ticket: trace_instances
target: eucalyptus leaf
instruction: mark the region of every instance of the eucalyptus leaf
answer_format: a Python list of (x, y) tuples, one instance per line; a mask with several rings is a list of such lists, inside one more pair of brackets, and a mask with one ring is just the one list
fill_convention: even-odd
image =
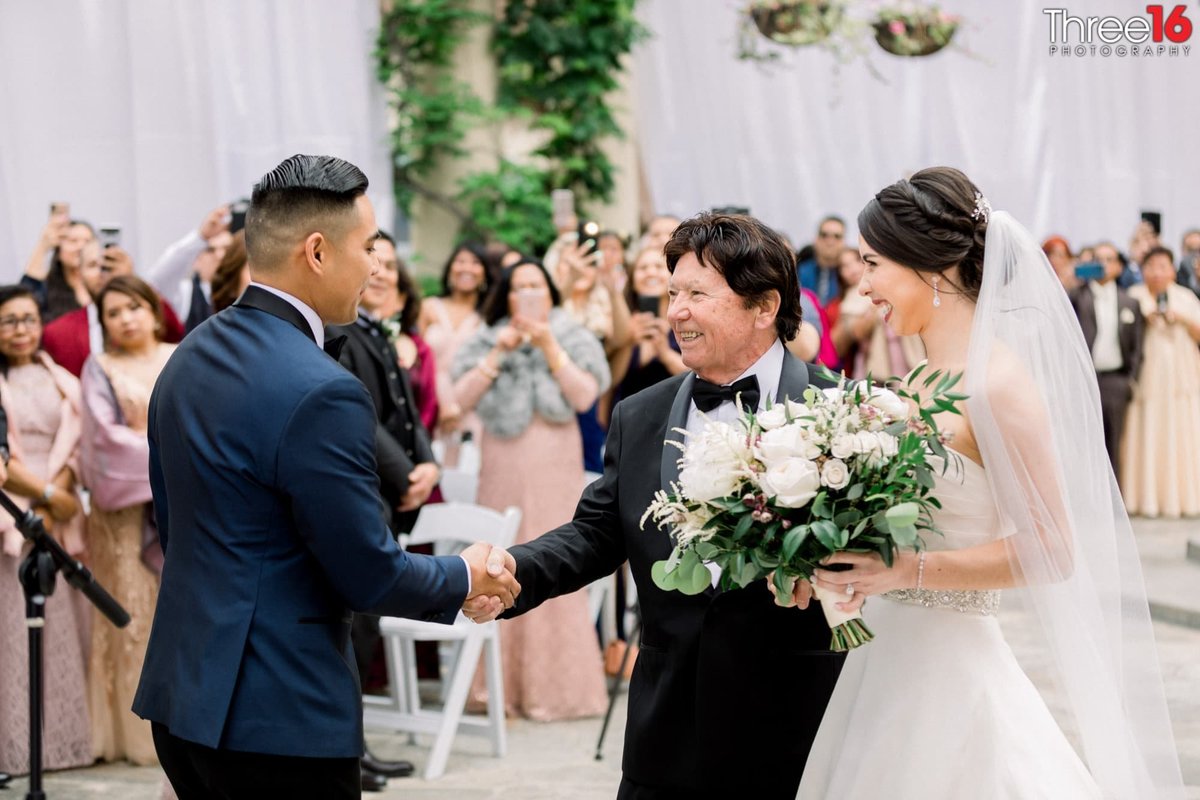
[(892, 525), (891, 535), (896, 544), (903, 547), (915, 547), (919, 540), (916, 528), (911, 525)]
[(859, 499), (863, 495), (865, 488), (863, 483), (854, 483), (849, 489), (846, 495), (846, 499), (852, 501)]
[(685, 577), (681, 577), (677, 587), (680, 592), (686, 595), (696, 595), (701, 593), (711, 587), (711, 582), (712, 574), (704, 565), (697, 562), (697, 566)]
[(897, 526), (913, 526), (916, 522), (920, 514), (920, 507), (915, 503), (908, 502), (896, 505), (888, 509), (885, 513), (885, 517), (894, 528)]
[(665, 591), (671, 591), (675, 589), (675, 581), (673, 577), (673, 573), (668, 573), (667, 568), (667, 561), (661, 560), (653, 563), (650, 571), (652, 580), (657, 587)]

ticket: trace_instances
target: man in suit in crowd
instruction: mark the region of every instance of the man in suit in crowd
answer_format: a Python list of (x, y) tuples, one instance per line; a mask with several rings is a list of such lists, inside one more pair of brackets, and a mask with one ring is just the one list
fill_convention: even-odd
[[(809, 749), (841, 668), (843, 655), (829, 652), (830, 631), (819, 608), (800, 610), (777, 606), (766, 584), (690, 596), (658, 589), (649, 576), (652, 564), (668, 557), (673, 545), (666, 531), (639, 524), (656, 491), (677, 482), (679, 450), (663, 441), (682, 438), (676, 430), (700, 431), (705, 423), (699, 412), (726, 422), (738, 417), (734, 394), (756, 409), (788, 397), (799, 401), (808, 385), (830, 386), (784, 348), (801, 324), (794, 255), (785, 239), (752, 217), (706, 213), (681, 223), (664, 248), (671, 274), (669, 319), (689, 371), (623, 400), (614, 410), (607, 441), (603, 476), (584, 491), (572, 522), (512, 550), (523, 591), (511, 615), (526, 612), (552, 597), (578, 590), (629, 561), (638, 590), (644, 632), (630, 687), (620, 800), (686, 797), (794, 798)], [(482, 600), (466, 605), (467, 615), (484, 620), (500, 610)]]
[[(102, 249), (94, 241), (84, 246), (80, 256), (80, 277), (92, 300), (88, 305), (63, 315), (47, 325), (43, 332), (42, 347), (55, 361), (77, 377), (81, 376), (83, 366), (89, 355), (104, 352), (103, 327), (95, 300), (110, 280), (118, 275), (134, 274), (133, 262), (128, 253), (117, 245)], [(163, 314), (163, 342), (178, 343), (184, 334), (184, 327), (170, 305), (160, 297)]]
[(1116, 247), (1110, 243), (1102, 243), (1094, 247), (1096, 257), (1105, 270), (1102, 277), (1071, 290), (1069, 297), (1092, 355), (1100, 392), (1105, 443), (1114, 473), (1120, 475), (1118, 460), (1126, 413), (1141, 362), (1144, 321), (1139, 304), (1117, 284), (1125, 266)]
[[(362, 295), (356, 320), (348, 325), (330, 327), (328, 337), (345, 337), (339, 361), (363, 383), (372, 399), (376, 418), (375, 454), (377, 471), (391, 529), (395, 534), (411, 531), (419, 510), (438, 483), (440, 471), (433, 454), (430, 437), (422, 423), (407, 371), (399, 366), (397, 353), (374, 312), (395, 295), (395, 287), (375, 275)], [(361, 684), (366, 682), (380, 638), (379, 620), (377, 616), (357, 614), (353, 618), (352, 641)], [(363, 755), (363, 788), (373, 788), (381, 782), (370, 776), (399, 777), (410, 775), (415, 769), (409, 761), (385, 761), (368, 752)]]
[(379, 235), (364, 176), (355, 166), (334, 157), (297, 155), (286, 160), (256, 184), (245, 230), (252, 282), (236, 305), (203, 323), (181, 343), (159, 378), (149, 409), (150, 477), (165, 558), (159, 600), (133, 711), (151, 722), (158, 756), (180, 799), (287, 797), (358, 798), (363, 741), (361, 694), (349, 641), (351, 609), (450, 623), (465, 598), (486, 594), (510, 604), (520, 588), (508, 573), (490, 577), (485, 564), (489, 548), (481, 544), (446, 558), (406, 554), (397, 547), (384, 518), (374, 463), (376, 421), (371, 399), (363, 385), (323, 351), (325, 325), (352, 322), (360, 295), (378, 263), (372, 249)]

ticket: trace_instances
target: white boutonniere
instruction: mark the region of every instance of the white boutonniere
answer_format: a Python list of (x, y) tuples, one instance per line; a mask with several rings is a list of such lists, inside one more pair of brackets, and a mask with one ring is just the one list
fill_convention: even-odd
[(1119, 320), (1121, 324), (1133, 324), (1135, 321), (1135, 316), (1131, 309), (1127, 308), (1122, 308), (1119, 315)]

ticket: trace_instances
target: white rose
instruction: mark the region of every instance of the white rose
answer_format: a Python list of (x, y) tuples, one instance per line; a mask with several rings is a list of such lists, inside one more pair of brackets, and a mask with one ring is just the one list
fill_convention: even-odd
[(787, 399), (786, 402), (787, 412), (795, 419), (810, 414), (809, 408), (803, 403)]
[(827, 487), (835, 490), (844, 488), (850, 481), (850, 474), (847, 465), (842, 460), (835, 458), (826, 461), (823, 466), (821, 472), (821, 482)]
[(764, 431), (773, 430), (783, 426), (787, 423), (787, 416), (785, 406), (777, 404), (766, 410), (759, 413), (756, 418), (759, 424)]
[(744, 479), (747, 464), (751, 456), (745, 435), (741, 430), (720, 422), (709, 422), (698, 436), (687, 436), (685, 452), (681, 460), (680, 485), (685, 495), (694, 500), (705, 501), (732, 494)]
[(776, 505), (788, 508), (800, 508), (807, 504), (816, 494), (820, 487), (820, 474), (815, 464), (808, 459), (792, 457), (782, 460), (771, 466), (761, 478), (760, 483), (767, 496), (774, 499)]
[(843, 400), (845, 393), (843, 390), (837, 387), (828, 387), (821, 390), (827, 400), (839, 405)]
[(803, 426), (794, 422), (769, 431), (765, 431), (759, 438), (757, 449), (758, 456), (768, 467), (774, 463), (786, 459), (803, 455), (811, 449), (806, 439), (807, 429)]
[(686, 497), (696, 501), (709, 501), (732, 494), (742, 481), (741, 475), (726, 468), (697, 465), (690, 465), (681, 470), (679, 477), (680, 486)]
[(835, 437), (831, 444), (830, 452), (833, 457), (837, 459), (845, 459), (850, 457), (857, 452), (856, 441), (854, 434), (844, 433)]
[(890, 458), (898, 454), (898, 438), (885, 432), (877, 432), (873, 434), (879, 442), (881, 454), (886, 458)]
[(909, 408), (906, 402), (890, 390), (882, 387), (874, 387), (866, 402), (878, 409), (884, 414), (894, 419), (903, 419), (909, 417)]
[(880, 443), (875, 434), (863, 431), (853, 435), (855, 443), (854, 447), (856, 452), (863, 455), (869, 455), (876, 452), (880, 449)]

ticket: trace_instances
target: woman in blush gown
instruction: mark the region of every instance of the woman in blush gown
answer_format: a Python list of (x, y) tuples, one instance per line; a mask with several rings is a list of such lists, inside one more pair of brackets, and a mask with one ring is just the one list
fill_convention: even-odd
[[(576, 413), (591, 406), (609, 383), (610, 375), (603, 350), (594, 336), (559, 307), (559, 296), (540, 262), (524, 261), (504, 272), (485, 310), (488, 325), (461, 348), (454, 366), (456, 392), (465, 409), (474, 409), (483, 423), (478, 503), (498, 510), (517, 505), (523, 513), (517, 543), (527, 542), (570, 520), (584, 485), (582, 447)], [(529, 614), (505, 622), (501, 631), (506, 699), (509, 713), (544, 722), (602, 714), (607, 702), (600, 650), (585, 590), (553, 599)], [(476, 705), (486, 699), (478, 676), (474, 696)]]
[(95, 616), (89, 674), (89, 692), (95, 755), (107, 761), (125, 759), (138, 766), (158, 763), (149, 724), (130, 711), (142, 666), (157, 599), (162, 555), (152, 517), (147, 416), (153, 385), (175, 347), (159, 341), (163, 326), (161, 306), (153, 289), (135, 276), (114, 277), (97, 298), (107, 350), (88, 359), (82, 372), (83, 432), (80, 462), (85, 482), (92, 494), (92, 509), (88, 522), (89, 550), (95, 576), (130, 614), (132, 622), (121, 630)]
[[(932, 517), (944, 535), (926, 535), (926, 552), (903, 552), (888, 569), (876, 555), (840, 553), (826, 562), (849, 565), (846, 571), (817, 570), (818, 584), (847, 598), (838, 607), (853, 608), (872, 598), (866, 614), (877, 639), (850, 653), (810, 754), (797, 796), (806, 800), (958, 800), (1074, 800), (1086, 798), (1182, 798), (1182, 781), (1167, 713), (1136, 548), (1103, 447), (1098, 394), (1088, 350), (1054, 272), (1029, 234), (1008, 213), (995, 212), (972, 182), (958, 170), (936, 166), (880, 191), (859, 215), (860, 247), (866, 267), (859, 290), (881, 308), (898, 335), (920, 334), (928, 353), (927, 371), (963, 372), (967, 398), (957, 415), (942, 413), (938, 425), (952, 436), (953, 450), (934, 491), (944, 504)], [(1075, 748), (1007, 645), (994, 614), (1003, 590), (1015, 587), (1032, 612), (1030, 627), (1062, 698), (1061, 721), (1074, 734)]]

